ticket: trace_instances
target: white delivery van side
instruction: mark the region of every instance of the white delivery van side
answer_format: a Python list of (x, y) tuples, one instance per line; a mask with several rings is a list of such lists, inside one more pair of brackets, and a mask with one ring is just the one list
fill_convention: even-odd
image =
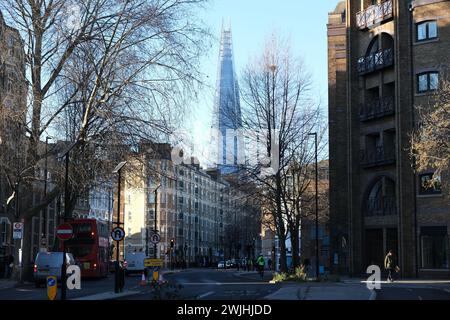
[(127, 262), (126, 274), (136, 273), (140, 273), (144, 271), (145, 267), (144, 266), (144, 260), (146, 256), (144, 252), (130, 252), (132, 253), (127, 253), (125, 259)]

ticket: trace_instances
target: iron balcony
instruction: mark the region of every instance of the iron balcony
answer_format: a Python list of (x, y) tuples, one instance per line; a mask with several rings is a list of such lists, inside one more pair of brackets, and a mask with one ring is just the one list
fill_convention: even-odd
[(363, 168), (367, 168), (386, 165), (395, 164), (395, 155), (394, 150), (385, 150), (385, 148), (381, 146), (375, 148), (375, 150), (360, 150), (360, 162)]
[(381, 50), (366, 56), (358, 58), (357, 70), (359, 75), (363, 75), (392, 66), (394, 62), (393, 48), (389, 48), (387, 49)]
[(367, 121), (384, 117), (395, 114), (395, 103), (394, 96), (385, 96), (379, 100), (360, 105), (360, 121)]
[(356, 22), (358, 29), (363, 30), (371, 28), (385, 22), (393, 17), (393, 0), (388, 0), (379, 4), (371, 5), (366, 9), (361, 11), (356, 14)]

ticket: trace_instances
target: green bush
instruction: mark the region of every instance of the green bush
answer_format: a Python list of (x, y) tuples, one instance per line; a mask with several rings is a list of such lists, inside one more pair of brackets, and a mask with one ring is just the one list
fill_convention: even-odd
[(276, 282), (280, 282), (285, 281), (288, 279), (288, 274), (286, 273), (274, 273), (272, 281)]
[(274, 273), (272, 281), (277, 282), (288, 281), (292, 281), (303, 282), (307, 281), (306, 274), (303, 266), (299, 267), (297, 267), (294, 272), (295, 273), (288, 274), (290, 273)]
[(297, 281), (306, 281), (307, 279), (307, 277), (304, 266), (303, 265), (298, 267), (295, 270), (295, 277)]

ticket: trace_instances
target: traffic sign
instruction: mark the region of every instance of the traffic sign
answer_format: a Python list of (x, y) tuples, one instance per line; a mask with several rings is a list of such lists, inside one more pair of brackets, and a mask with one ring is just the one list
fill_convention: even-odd
[(144, 259), (144, 267), (163, 267), (163, 259), (152, 259), (146, 258), (148, 259)]
[(59, 239), (63, 241), (70, 239), (73, 237), (73, 229), (71, 225), (66, 223), (58, 226), (56, 230), (56, 235), (58, 238)]
[(23, 223), (19, 222), (15, 222), (13, 225), (13, 239), (22, 239), (23, 237)]
[(124, 239), (125, 235), (125, 230), (123, 228), (119, 227), (115, 227), (112, 231), (111, 234), (112, 239), (116, 241), (120, 241)]
[(55, 300), (57, 293), (57, 277), (53, 276), (49, 276), (48, 278), (47, 276), (47, 291), (48, 299), (51, 300)]
[(161, 238), (159, 234), (157, 233), (153, 233), (150, 237), (150, 241), (154, 244), (158, 244), (160, 242)]

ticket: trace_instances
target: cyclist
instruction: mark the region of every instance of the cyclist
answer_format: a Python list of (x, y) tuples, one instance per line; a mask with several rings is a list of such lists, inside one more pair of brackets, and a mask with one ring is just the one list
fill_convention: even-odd
[(258, 266), (260, 275), (261, 277), (262, 280), (264, 276), (264, 272), (265, 260), (262, 254), (261, 253), (258, 257), (256, 262)]

